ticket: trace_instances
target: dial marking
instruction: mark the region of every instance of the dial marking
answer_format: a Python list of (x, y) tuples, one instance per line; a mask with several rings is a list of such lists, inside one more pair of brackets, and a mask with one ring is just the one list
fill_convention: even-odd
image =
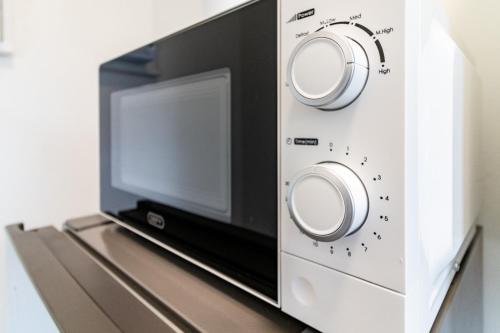
[(365, 253), (366, 251), (367, 253), (368, 247), (364, 244), (366, 243), (362, 243), (361, 245), (363, 248)]
[[(358, 28), (362, 30), (374, 39), (377, 49), (379, 53), (381, 63), (384, 64), (386, 60), (384, 51), (380, 41), (377, 39), (375, 35), (370, 29), (363, 25), (358, 23), (355, 23), (347, 21), (342, 21), (338, 22), (335, 22), (330, 24), (330, 26), (339, 25), (343, 25), (341, 24), (348, 25), (353, 25)], [(323, 26), (320, 30), (324, 28)]]
[(330, 24), (330, 26), (339, 25), (348, 25), (351, 23), (347, 21), (341, 21), (339, 22), (335, 22)]
[(375, 43), (379, 52), (380, 56), (380, 61), (381, 63), (385, 63), (385, 56), (384, 51), (381, 44), (379, 40), (376, 40)]
[(358, 23), (356, 23), (355, 26), (361, 29), (366, 32), (369, 36), (373, 36), (375, 34), (372, 31), (365, 26)]

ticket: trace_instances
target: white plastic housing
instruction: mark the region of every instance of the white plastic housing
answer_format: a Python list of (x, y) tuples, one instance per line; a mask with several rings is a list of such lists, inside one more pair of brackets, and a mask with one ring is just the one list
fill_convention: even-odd
[[(289, 0), (281, 2), (280, 67), (280, 154), (281, 204), (280, 225), (282, 310), (323, 332), (423, 333), (429, 331), (455, 273), (453, 268), (474, 232), (478, 203), (475, 150), (477, 111), (476, 77), (473, 68), (439, 23), (435, 21), (430, 0), (333, 1), (325, 0)], [(364, 184), (370, 205), (366, 221), (357, 232), (334, 241), (323, 241), (309, 236), (298, 227), (288, 212), (287, 196), (296, 176), (303, 170), (322, 161), (332, 161), (344, 165), (354, 172)], [(321, 34), (334, 34), (359, 43), (366, 53), (369, 62), (368, 77), (364, 89), (354, 102), (335, 112), (321, 112), (322, 106), (309, 103), (322, 99), (335, 84), (332, 76), (322, 77), (325, 60), (320, 49), (307, 55), (307, 61), (300, 59), (295, 75), (290, 70), (299, 48), (317, 36)], [(314, 7), (314, 16), (288, 22), (290, 18)], [(297, 138), (313, 138), (297, 142), (317, 142), (313, 145), (295, 144)], [(341, 204), (326, 211), (325, 215), (335, 215)], [(317, 73), (318, 82), (312, 82), (307, 72)], [(323, 72), (332, 72), (335, 65)], [(300, 94), (299, 89), (310, 94)]]

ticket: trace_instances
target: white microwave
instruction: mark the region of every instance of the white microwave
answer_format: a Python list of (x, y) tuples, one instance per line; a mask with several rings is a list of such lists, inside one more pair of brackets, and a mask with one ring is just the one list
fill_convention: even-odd
[(402, 0), (365, 1), (295, 0), (261, 0), (249, 2), (100, 65), (101, 209), (108, 218), (246, 291), (316, 329), (325, 332), (350, 332), (419, 333), (429, 331), (473, 232), (477, 214), (475, 138), (478, 108), (475, 75), (470, 64), (434, 17), (430, 1)]

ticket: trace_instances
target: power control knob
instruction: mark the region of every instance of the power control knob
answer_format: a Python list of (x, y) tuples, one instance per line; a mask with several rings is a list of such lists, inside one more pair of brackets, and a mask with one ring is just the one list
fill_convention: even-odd
[(350, 38), (326, 31), (322, 31), (311, 34), (300, 42), (293, 51), (288, 64), (287, 79), (292, 93), (298, 101), (306, 105), (325, 110), (337, 110), (345, 107), (352, 103), (362, 92), (367, 82), (369, 70), (369, 64), (367, 56), (362, 46)]
[(292, 219), (299, 228), (303, 232), (313, 239), (326, 242), (338, 240), (355, 232), (362, 226), (368, 216), (369, 202), (365, 187), (360, 179), (353, 171), (342, 164), (332, 162), (313, 165), (299, 172), (291, 182), (288, 190), (287, 201), (289, 211)]

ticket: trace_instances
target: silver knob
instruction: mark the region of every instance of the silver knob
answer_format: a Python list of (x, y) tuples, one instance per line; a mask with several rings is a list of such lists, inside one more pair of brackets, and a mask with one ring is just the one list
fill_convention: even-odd
[(369, 68), (368, 59), (364, 50), (357, 42), (350, 38), (326, 31), (321, 31), (310, 35), (301, 41), (292, 52), (287, 71), (287, 79), (292, 93), (297, 100), (306, 105), (325, 110), (336, 110), (346, 107), (359, 97), (365, 86), (368, 78)]
[(365, 187), (360, 179), (353, 171), (342, 164), (332, 162), (314, 165), (303, 170), (297, 174), (291, 182), (288, 190), (287, 203), (291, 218), (300, 229), (311, 238), (320, 241), (334, 241), (357, 231), (363, 224), (367, 218), (369, 203)]

